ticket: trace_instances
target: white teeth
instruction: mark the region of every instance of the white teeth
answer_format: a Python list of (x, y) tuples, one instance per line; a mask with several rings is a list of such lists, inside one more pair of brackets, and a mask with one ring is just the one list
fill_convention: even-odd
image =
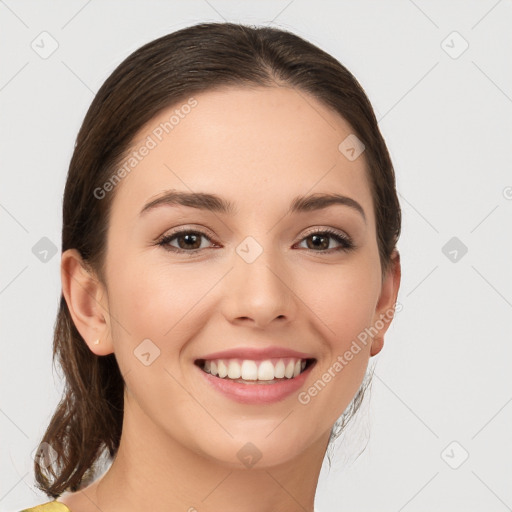
[(240, 365), (237, 361), (233, 360), (230, 360), (229, 363), (228, 368), (228, 372), (227, 376), (231, 379), (239, 379), (241, 376), (241, 370)]
[(218, 376), (221, 378), (223, 378), (227, 376), (228, 374), (228, 370), (223, 360), (219, 360), (218, 365)]
[(284, 363), (281, 358), (281, 360), (279, 360), (275, 367), (274, 372), (274, 377), (277, 378), (283, 378), (285, 375), (285, 367)]
[(294, 373), (294, 369), (295, 365), (293, 361), (291, 361), (286, 365), (285, 372), (285, 377), (288, 378), (292, 378)]
[(306, 368), (306, 360), (294, 358), (276, 358), (264, 360), (220, 359), (214, 360), (204, 360), (202, 368), (205, 372), (220, 378), (227, 378), (235, 380), (241, 379), (245, 381), (272, 381), (285, 378), (290, 379), (298, 376)]
[(259, 367), (258, 370), (258, 380), (273, 380), (274, 378), (274, 367), (271, 361), (267, 360), (261, 362)]
[(259, 377), (258, 368), (255, 362), (250, 360), (244, 360), (241, 366), (241, 378), (244, 380), (258, 380)]

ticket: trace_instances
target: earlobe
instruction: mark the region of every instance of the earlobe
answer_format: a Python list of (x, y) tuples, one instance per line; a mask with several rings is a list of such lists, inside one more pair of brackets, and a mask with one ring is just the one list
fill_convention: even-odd
[(394, 317), (396, 304), (401, 278), (401, 272), (400, 255), (396, 247), (391, 256), (391, 262), (382, 283), (381, 294), (376, 309), (373, 326), (378, 332), (374, 337), (372, 342), (370, 354), (372, 356), (376, 355), (382, 350), (384, 343), (384, 336)]
[(376, 355), (382, 350), (384, 342), (384, 334), (380, 334), (376, 335), (372, 342), (370, 353), (371, 358), (372, 357)]
[[(61, 263), (61, 271), (62, 291), (74, 324), (91, 351), (97, 355), (107, 355), (114, 351), (109, 333), (110, 329), (106, 320), (109, 316), (105, 296), (104, 286), (91, 271), (86, 268), (79, 252), (75, 249), (69, 249), (62, 254)], [(99, 339), (101, 343), (94, 343)]]

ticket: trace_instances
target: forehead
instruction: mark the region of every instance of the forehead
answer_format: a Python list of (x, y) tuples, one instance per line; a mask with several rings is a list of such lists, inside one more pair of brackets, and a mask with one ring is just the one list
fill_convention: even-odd
[[(283, 208), (287, 208), (286, 198), (313, 192), (335, 192), (357, 197), (369, 216), (373, 218), (371, 197), (364, 154), (351, 162), (340, 150), (339, 145), (354, 132), (347, 121), (334, 111), (305, 92), (287, 87), (230, 87), (198, 94), (161, 112), (137, 134), (123, 162), (129, 171), (117, 187), (115, 203), (120, 203), (126, 216), (138, 213), (148, 199), (167, 189), (220, 193), (234, 203), (242, 202), (248, 206), (269, 206), (275, 202), (281, 202)], [(127, 212), (127, 208), (137, 208), (137, 212)]]

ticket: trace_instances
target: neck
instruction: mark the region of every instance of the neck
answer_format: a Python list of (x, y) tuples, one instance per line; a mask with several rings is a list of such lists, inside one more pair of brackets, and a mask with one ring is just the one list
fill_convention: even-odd
[(123, 429), (119, 449), (111, 466), (104, 476), (83, 491), (87, 496), (87, 501), (96, 505), (90, 510), (100, 510), (105, 512), (151, 510), (155, 512), (183, 511), (194, 512), (222, 511), (227, 512), (274, 512), (281, 509), (290, 512), (312, 512), (314, 508), (314, 496), (330, 432), (324, 434), (297, 457), (277, 466), (266, 467), (259, 463), (250, 468), (239, 469), (227, 466), (193, 451), (171, 438), (136, 406), (125, 403)]

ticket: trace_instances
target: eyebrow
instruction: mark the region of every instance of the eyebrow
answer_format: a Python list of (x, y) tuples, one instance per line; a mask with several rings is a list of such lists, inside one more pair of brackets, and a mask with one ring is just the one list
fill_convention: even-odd
[[(173, 190), (169, 190), (147, 203), (142, 209), (139, 215), (141, 216), (151, 210), (164, 205), (171, 206), (175, 206), (179, 205), (219, 213), (234, 215), (238, 212), (234, 203), (214, 194), (198, 192), (189, 192)], [(350, 197), (338, 194), (329, 194), (317, 193), (306, 196), (298, 196), (293, 199), (287, 214), (309, 212), (323, 209), (333, 205), (343, 205), (349, 207), (358, 212), (366, 223), (366, 218), (365, 211), (359, 203)]]

